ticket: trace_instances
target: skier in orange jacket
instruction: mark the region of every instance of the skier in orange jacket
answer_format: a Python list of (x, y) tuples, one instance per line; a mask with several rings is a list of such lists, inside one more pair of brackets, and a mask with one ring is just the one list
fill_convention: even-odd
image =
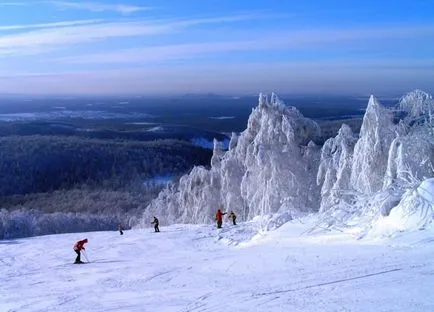
[(84, 245), (84, 244), (88, 242), (88, 241), (87, 237), (86, 239), (78, 241), (75, 243), (73, 248), (77, 255), (76, 259), (74, 263), (78, 264), (83, 263), (80, 258), (81, 254), (81, 250), (85, 250)]

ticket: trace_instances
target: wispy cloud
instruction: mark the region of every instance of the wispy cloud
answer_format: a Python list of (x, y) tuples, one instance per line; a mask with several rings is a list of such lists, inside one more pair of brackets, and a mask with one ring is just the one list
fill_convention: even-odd
[(126, 15), (132, 14), (138, 12), (151, 9), (150, 7), (138, 6), (134, 5), (122, 4), (111, 4), (92, 2), (81, 2), (59, 1), (51, 1), (52, 4), (61, 9), (70, 9), (87, 10), (95, 12), (111, 11)]
[[(176, 20), (131, 21), (107, 22), (97, 23), (97, 20), (91, 21), (78, 21), (53, 23), (51, 29), (48, 24), (39, 24), (33, 25), (33, 28), (44, 28), (19, 33), (0, 36), (0, 56), (14, 56), (41, 53), (46, 49), (48, 51), (70, 45), (89, 43), (114, 38), (147, 36), (178, 32), (194, 26), (209, 24), (227, 23), (259, 18), (258, 14), (254, 13), (251, 15), (247, 14), (200, 19)], [(1, 26), (7, 29), (29, 28), (28, 25)]]
[(111, 38), (141, 36), (166, 32), (170, 30), (170, 27), (163, 25), (156, 25), (140, 22), (111, 22), (99, 24), (82, 25), (71, 27), (53, 28), (31, 31), (24, 33), (0, 36), (0, 55), (14, 55), (12, 56), (31, 54), (44, 52), (44, 48), (48, 51), (69, 45), (88, 43)]
[(0, 25), (0, 31), (11, 30), (31, 29), (46, 28), (50, 28), (65, 27), (82, 25), (95, 24), (93, 23), (103, 22), (103, 20), (101, 19), (93, 19), (91, 20), (83, 20), (67, 21), (48, 23), (31, 24), (9, 25)]
[[(151, 63), (157, 61), (162, 61), (188, 59), (202, 55), (209, 55), (228, 52), (245, 51), (278, 50), (287, 50), (303, 48), (322, 47), (332, 46), (336, 45), (345, 46), (349, 44), (353, 46), (360, 42), (365, 45), (367, 41), (378, 39), (389, 39), (398, 38), (404, 40), (420, 36), (430, 36), (434, 38), (434, 26), (430, 27), (404, 27), (390, 28), (339, 30), (335, 29), (325, 30), (298, 30), (282, 32), (279, 34), (274, 33), (267, 36), (258, 36), (254, 39), (250, 40), (237, 40), (214, 42), (206, 42), (172, 45), (174, 44), (121, 50), (100, 53), (96, 53), (57, 59), (55, 61), (78, 64), (119, 63)], [(374, 45), (371, 49), (375, 49)]]
[(6, 7), (21, 6), (25, 6), (26, 4), (22, 2), (0, 2), (0, 7)]

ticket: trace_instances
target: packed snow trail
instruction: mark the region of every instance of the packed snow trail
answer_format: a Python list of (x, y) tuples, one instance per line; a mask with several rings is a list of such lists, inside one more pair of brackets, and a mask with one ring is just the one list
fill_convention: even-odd
[[(276, 231), (254, 236), (255, 228), (250, 223), (232, 227), (227, 225), (220, 231), (211, 226), (185, 225), (162, 227), (160, 233), (152, 233), (153, 229), (125, 231), (122, 237), (118, 231), (55, 235), (0, 242), (0, 311), (178, 311), (406, 311), (434, 311), (434, 265), (432, 258), (434, 251), (433, 232), (428, 230), (404, 234), (391, 240), (381, 241), (355, 240), (352, 236), (337, 232), (328, 232), (307, 236), (300, 236), (308, 226), (293, 222), (284, 225)], [(72, 249), (73, 242), (84, 238), (90, 239), (85, 248), (91, 264), (74, 265), (75, 254)]]

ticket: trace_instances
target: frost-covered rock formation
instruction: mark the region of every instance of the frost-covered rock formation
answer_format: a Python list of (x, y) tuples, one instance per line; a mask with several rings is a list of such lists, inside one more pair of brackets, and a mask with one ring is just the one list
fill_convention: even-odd
[(407, 116), (403, 119), (408, 123), (421, 122), (427, 124), (434, 125), (434, 105), (432, 95), (420, 90), (416, 90), (409, 93), (402, 97), (400, 101), (398, 106), (401, 111), (405, 112)]
[(400, 101), (398, 108), (403, 116), (396, 131), (396, 136), (389, 149), (387, 172), (384, 182), (384, 188), (387, 188), (396, 183), (405, 182), (410, 182), (415, 179), (417, 182), (433, 175), (434, 151), (434, 101), (431, 95), (419, 90), (406, 94)]
[(434, 123), (433, 119), (434, 103), (430, 94), (417, 90), (403, 97), (395, 109), (384, 108), (374, 96), (370, 97), (359, 135), (355, 134), (344, 123), (335, 138), (328, 139), (321, 148), (313, 143), (320, 132), (318, 124), (304, 117), (295, 107), (287, 107), (274, 94), (269, 98), (260, 94), (258, 107), (253, 110), (248, 121), (247, 129), (239, 135), (233, 134), (227, 151), (223, 151), (220, 142), (214, 142), (214, 151), (210, 169), (195, 167), (189, 175), (182, 177), (177, 185), (173, 185), (164, 190), (150, 205), (144, 213), (144, 221), (147, 225), (150, 216), (157, 213), (164, 223), (195, 223), (212, 222), (217, 208), (222, 206), (226, 211), (235, 210), (241, 220), (250, 220), (257, 216), (276, 216), (280, 220), (287, 220), (307, 212), (319, 212), (320, 220), (325, 220), (323, 226), (354, 223), (354, 219), (375, 221), (380, 217), (396, 214), (402, 205), (410, 206), (421, 201), (408, 196), (426, 179), (434, 177)]
[(346, 191), (352, 188), (351, 185), (351, 173), (353, 162), (353, 155), (354, 147), (357, 141), (357, 138), (348, 125), (343, 124), (336, 137), (326, 141), (322, 149), (321, 156), (321, 162), (317, 177), (317, 181), (318, 185), (322, 185), (321, 190), (321, 211), (326, 211), (330, 208), (339, 205), (341, 201), (351, 204), (351, 196), (347, 195)]
[[(369, 232), (371, 222), (375, 223), (380, 219), (396, 212), (397, 207), (402, 207), (402, 200), (408, 208), (408, 200), (404, 200), (406, 194), (413, 191), (423, 180), (434, 176), (433, 164), (434, 160), (434, 140), (432, 119), (430, 113), (434, 104), (431, 97), (422, 91), (416, 90), (403, 97), (395, 109), (385, 109), (375, 98), (371, 97), (364, 117), (360, 135), (352, 151), (352, 145), (351, 134), (347, 132), (347, 136), (343, 136), (342, 128), (337, 137), (326, 142), (323, 147), (320, 168), (318, 174), (318, 182), (322, 188), (321, 212), (323, 212), (321, 226), (341, 225), (353, 223), (356, 218), (360, 224), (363, 218)], [(350, 182), (348, 178), (349, 163), (351, 163), (351, 171)], [(341, 181), (340, 185), (334, 181)], [(340, 149), (335, 146), (340, 144)], [(412, 201), (415, 205), (418, 201)]]
[[(236, 158), (244, 166), (244, 172), (241, 183), (241, 196), (247, 208), (245, 218), (250, 219), (258, 215), (266, 215), (290, 210), (299, 211), (310, 211), (317, 207), (319, 198), (317, 188), (312, 186), (314, 182), (309, 179), (317, 170), (318, 163), (309, 164), (315, 159), (314, 153), (319, 153), (319, 149), (308, 143), (319, 135), (319, 128), (316, 123), (302, 116), (300, 112), (294, 107), (285, 107), (274, 94), (270, 101), (262, 95), (259, 100), (259, 106), (252, 113), (249, 119), (247, 130), (242, 133), (238, 140), (237, 148), (227, 154), (228, 158)], [(314, 194), (309, 194), (312, 187)]]
[(424, 178), (432, 176), (433, 171), (434, 149), (434, 137), (428, 127), (418, 127), (403, 135), (398, 135), (391, 143), (388, 154), (388, 162), (385, 179), (384, 180), (384, 189), (387, 189), (397, 183), (410, 182), (414, 179), (418, 181), (423, 180)]
[(161, 216), (164, 222), (189, 222), (196, 223), (212, 221), (217, 208), (223, 206), (225, 210), (235, 210), (242, 221), (256, 216), (291, 211), (297, 213), (317, 210), (319, 206), (319, 190), (315, 180), (321, 149), (311, 142), (319, 135), (319, 126), (313, 121), (306, 118), (295, 108), (285, 106), (275, 94), (269, 98), (260, 94), (258, 107), (253, 110), (249, 118), (247, 129), (239, 135), (233, 134), (227, 153), (223, 153), (216, 141), (210, 170), (200, 167), (196, 168), (188, 175), (181, 178), (179, 185), (166, 190), (147, 208), (145, 220), (155, 213)]
[(351, 175), (351, 183), (355, 190), (364, 194), (371, 194), (381, 189), (383, 185), (383, 180), (387, 167), (387, 157), (390, 144), (394, 137), (394, 127), (391, 113), (382, 106), (374, 96), (371, 96), (364, 116), (359, 139), (355, 145)]

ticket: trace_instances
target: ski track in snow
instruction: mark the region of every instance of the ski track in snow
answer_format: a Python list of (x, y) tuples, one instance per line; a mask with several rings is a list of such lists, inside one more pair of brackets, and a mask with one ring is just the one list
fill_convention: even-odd
[[(126, 231), (122, 237), (117, 231), (54, 235), (0, 242), (0, 311), (177, 311), (347, 311), (434, 311), (434, 265), (432, 258), (434, 247), (431, 230), (403, 234), (392, 239), (372, 241), (356, 240), (350, 235), (339, 232), (299, 236), (306, 230), (307, 226), (295, 222), (286, 224), (275, 231), (255, 236), (251, 225), (243, 224), (218, 230), (209, 225), (179, 225), (161, 228), (162, 233), (153, 233), (151, 229)], [(85, 248), (91, 264), (72, 265), (75, 255), (71, 247), (75, 241), (87, 237), (89, 241)]]

